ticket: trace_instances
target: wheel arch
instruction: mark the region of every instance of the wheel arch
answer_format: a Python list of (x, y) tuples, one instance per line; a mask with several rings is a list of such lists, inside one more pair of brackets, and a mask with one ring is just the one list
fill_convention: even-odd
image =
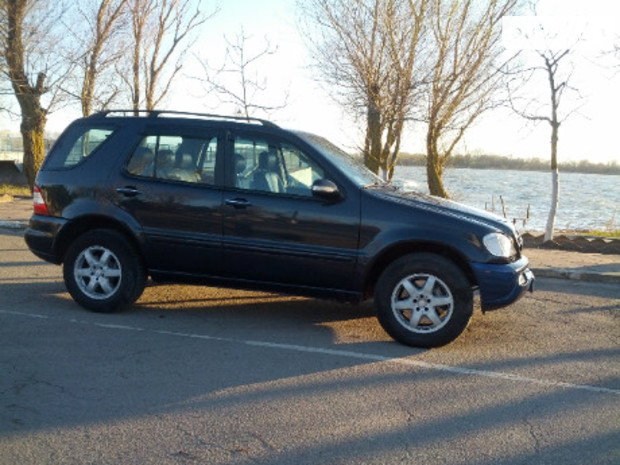
[(87, 232), (97, 229), (105, 229), (115, 231), (123, 235), (132, 247), (137, 251), (144, 265), (144, 260), (140, 241), (134, 232), (122, 222), (112, 217), (100, 215), (85, 215), (71, 221), (64, 226), (57, 237), (55, 245), (56, 254), (63, 262), (67, 251), (72, 241), (76, 238)]
[(449, 260), (453, 263), (464, 273), (472, 287), (477, 286), (477, 282), (473, 271), (469, 265), (467, 259), (455, 248), (445, 244), (428, 241), (413, 241), (394, 244), (381, 252), (372, 263), (365, 277), (364, 281), (363, 290), (364, 298), (368, 298), (372, 296), (377, 282), (384, 270), (395, 260), (405, 255), (416, 253), (432, 253), (443, 257)]

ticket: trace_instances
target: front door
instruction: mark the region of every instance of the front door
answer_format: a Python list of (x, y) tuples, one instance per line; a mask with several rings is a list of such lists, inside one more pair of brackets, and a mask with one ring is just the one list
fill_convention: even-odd
[(352, 196), (333, 202), (313, 197), (310, 186), (318, 179), (329, 179), (329, 174), (310, 156), (287, 141), (261, 135), (234, 134), (229, 138), (227, 156), (229, 169), (228, 186), (224, 191), (223, 220), (223, 239), (226, 269), (232, 277), (262, 282), (279, 283), (290, 286), (327, 288), (349, 290), (353, 285), (359, 234), (359, 197)]

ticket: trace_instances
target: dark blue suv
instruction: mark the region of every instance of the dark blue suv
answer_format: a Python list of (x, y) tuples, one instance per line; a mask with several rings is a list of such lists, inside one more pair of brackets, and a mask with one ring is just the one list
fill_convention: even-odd
[(394, 339), (413, 346), (432, 347), (451, 342), (465, 329), (472, 315), (474, 291), (479, 290), (482, 311), (508, 306), (532, 286), (534, 278), (521, 251), (522, 242), (511, 224), (498, 217), (453, 202), (413, 192), (404, 192), (389, 183), (384, 183), (355, 160), (324, 139), (311, 134), (283, 130), (269, 121), (176, 112), (150, 111), (135, 116), (122, 112), (105, 112), (75, 121), (62, 134), (44, 161), (34, 188), (34, 212), (24, 238), (34, 255), (63, 266), (64, 283), (76, 302), (96, 312), (112, 312), (133, 304), (142, 293), (146, 279), (268, 290), (356, 302), (374, 297), (378, 320)]

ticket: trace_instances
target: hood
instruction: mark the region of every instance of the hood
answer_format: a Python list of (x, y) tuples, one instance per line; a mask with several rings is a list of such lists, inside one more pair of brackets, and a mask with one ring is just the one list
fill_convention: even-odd
[(450, 200), (413, 191), (405, 191), (390, 185), (378, 187), (372, 189), (376, 195), (386, 198), (394, 202), (439, 214), (448, 216), (457, 219), (472, 222), (493, 230), (500, 230), (512, 236), (517, 235), (514, 226), (507, 220), (499, 216), (481, 209), (469, 206)]

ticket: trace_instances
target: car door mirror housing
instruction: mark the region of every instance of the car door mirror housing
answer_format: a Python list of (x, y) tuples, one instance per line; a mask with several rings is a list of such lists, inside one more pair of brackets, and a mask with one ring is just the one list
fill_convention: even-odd
[(326, 179), (319, 179), (313, 183), (311, 190), (312, 190), (312, 196), (333, 201), (341, 199), (342, 196), (338, 187), (333, 181)]

